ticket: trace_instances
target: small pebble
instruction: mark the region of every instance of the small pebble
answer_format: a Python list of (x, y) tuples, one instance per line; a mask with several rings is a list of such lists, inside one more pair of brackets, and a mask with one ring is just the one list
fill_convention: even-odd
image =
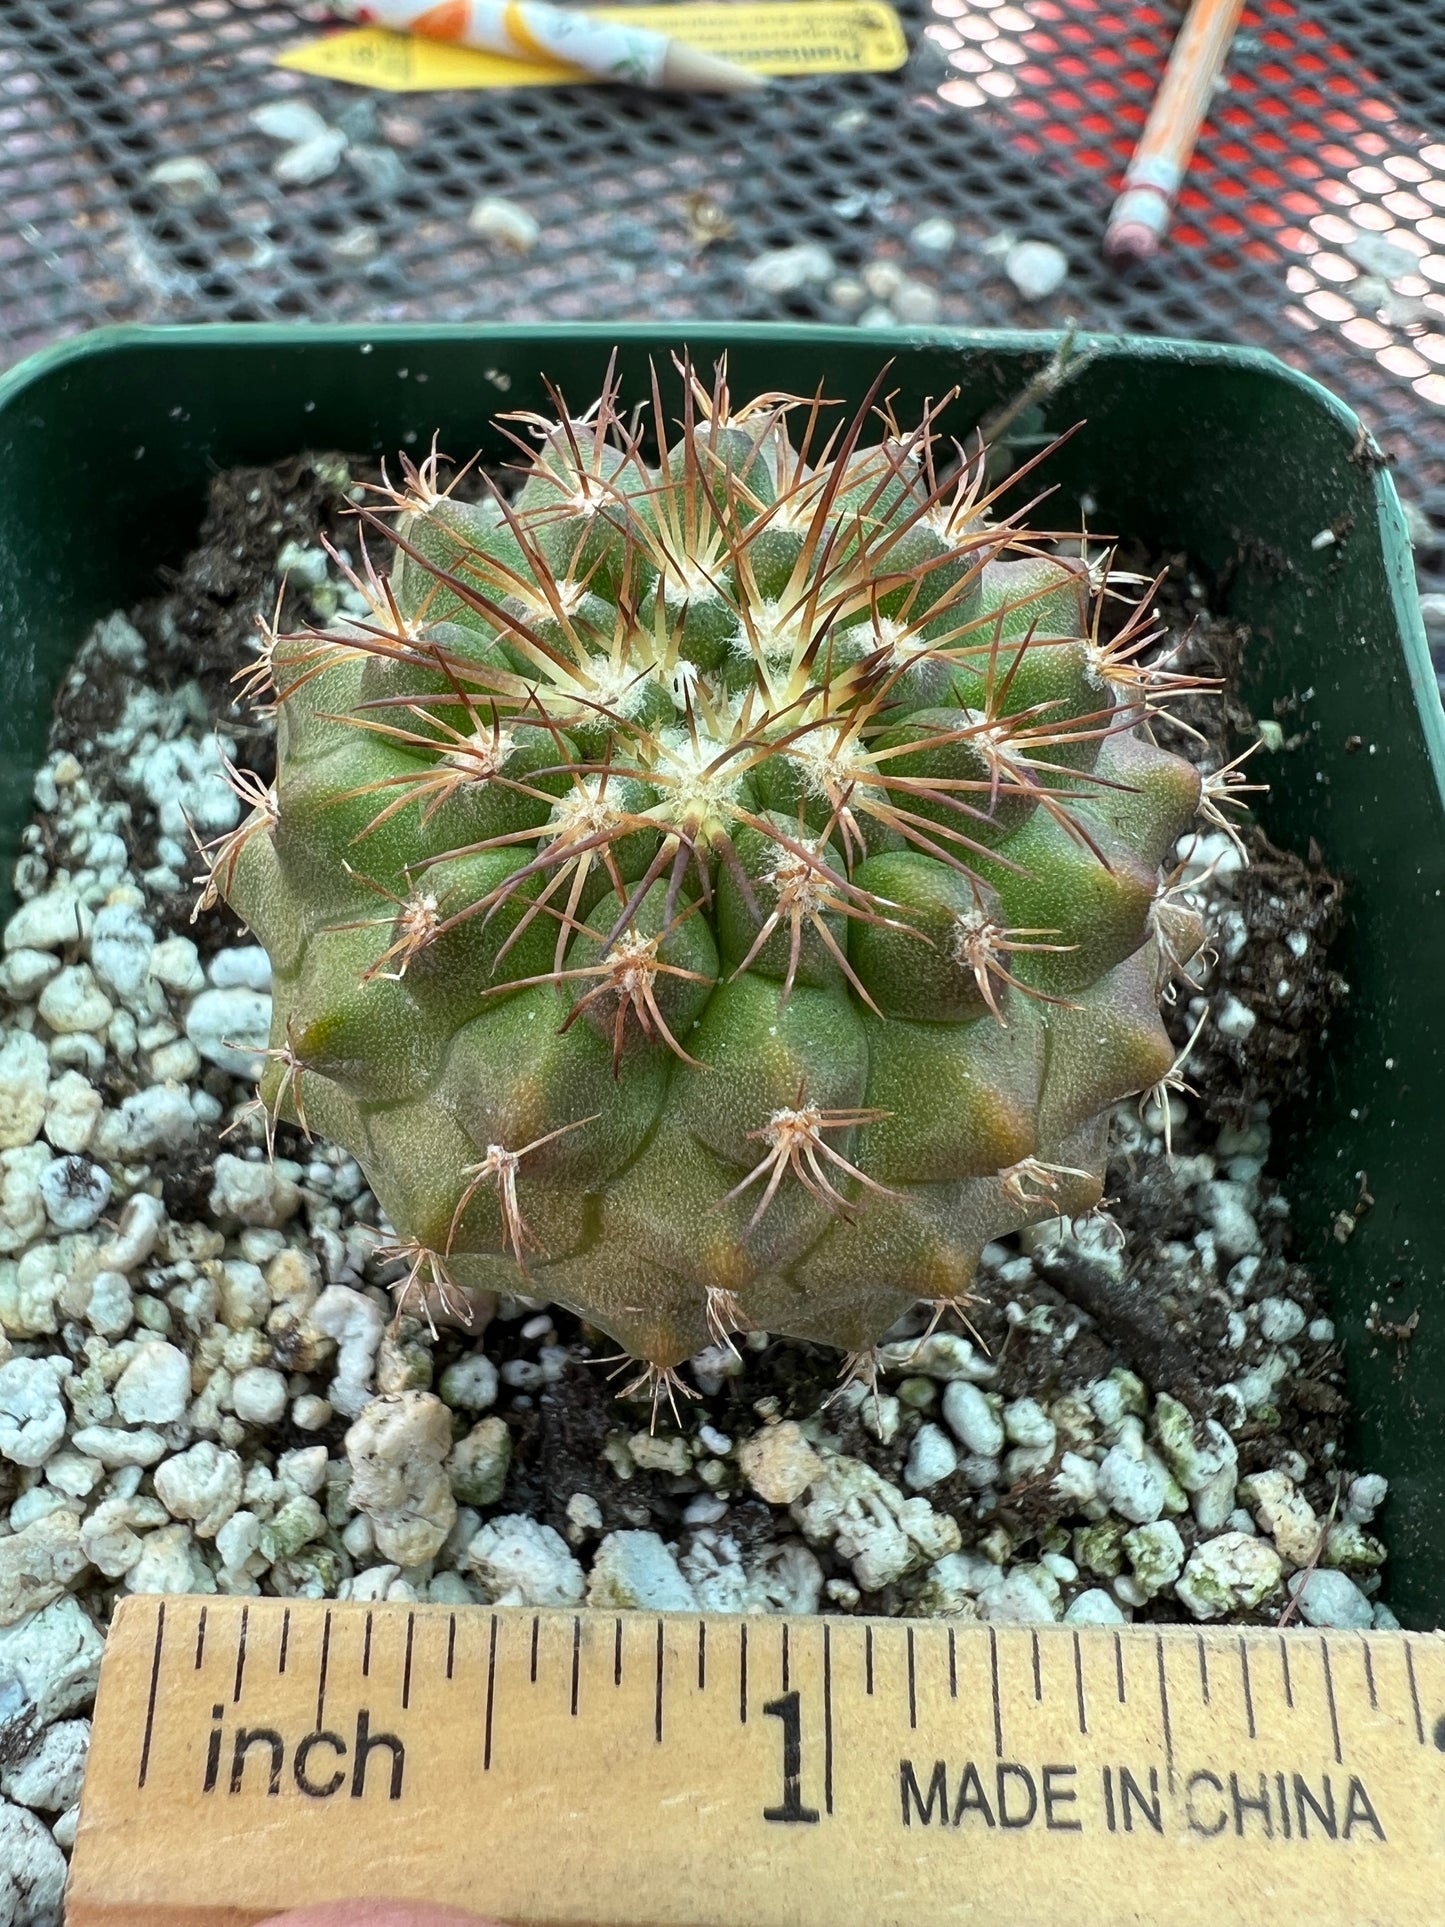
[(754, 292), (775, 296), (788, 294), (806, 286), (827, 283), (836, 273), (833, 256), (819, 243), (803, 243), (793, 246), (774, 250), (755, 257), (743, 267), (743, 279)]
[(378, 198), (388, 198), (398, 193), (406, 184), (406, 167), (400, 155), (388, 145), (353, 141), (346, 151), (346, 163), (355, 170), (370, 193)]
[(289, 146), (301, 144), (316, 137), (327, 129), (327, 123), (319, 112), (307, 102), (293, 95), (265, 103), (253, 110), (248, 117), (251, 124), (269, 138)]
[(541, 234), (540, 223), (532, 214), (515, 202), (499, 196), (485, 196), (474, 204), (467, 218), (467, 227), (474, 234), (515, 253), (526, 254), (534, 248)]
[(891, 307), (899, 320), (909, 324), (928, 325), (938, 321), (941, 311), (941, 300), (937, 290), (925, 283), (917, 281), (905, 281), (891, 297)]
[(271, 173), (276, 180), (284, 185), (301, 186), (312, 185), (328, 177), (336, 171), (347, 146), (345, 135), (338, 129), (324, 126), (321, 131), (306, 140), (288, 148), (272, 165)]
[(348, 263), (363, 263), (375, 259), (381, 251), (381, 238), (376, 228), (364, 223), (357, 223), (346, 229), (330, 243), (330, 252), (335, 259)]
[(909, 241), (915, 250), (929, 256), (944, 256), (955, 246), (957, 239), (957, 229), (953, 222), (942, 216), (931, 216), (917, 223), (909, 233)]
[(159, 190), (171, 206), (178, 208), (194, 208), (216, 200), (222, 192), (220, 177), (208, 161), (198, 156), (177, 156), (158, 163), (146, 175), (147, 184)]
[(1025, 301), (1034, 302), (1040, 301), (1057, 292), (1068, 277), (1070, 263), (1062, 250), (1050, 243), (1026, 240), (1013, 245), (1004, 258), (1004, 272)]

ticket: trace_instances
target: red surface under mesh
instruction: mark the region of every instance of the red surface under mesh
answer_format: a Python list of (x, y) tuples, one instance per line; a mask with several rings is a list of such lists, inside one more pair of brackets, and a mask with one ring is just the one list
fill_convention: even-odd
[[(1263, 0), (1248, 11), (1161, 263), (1121, 278), (1098, 257), (1106, 211), (1162, 70), (1177, 19), (1167, 7), (1092, 0), (905, 0), (912, 59), (899, 75), (785, 83), (757, 104), (644, 97), (608, 88), (380, 97), (274, 70), (270, 56), (305, 27), (300, 11), (263, 0), (0, 0), (0, 362), (83, 327), (111, 320), (791, 317), (848, 320), (846, 283), (870, 268), (898, 269), (946, 323), (1096, 327), (1239, 340), (1269, 347), (1338, 391), (1368, 418), (1420, 518), (1419, 560), (1428, 579), (1445, 571), (1445, 399), (1445, 8), (1388, 0)], [(295, 93), (347, 130), (353, 147), (333, 175), (308, 187), (282, 187), (269, 173), (278, 150), (248, 123), (256, 104)], [(1070, 258), (1068, 281), (1044, 302), (1025, 303), (1002, 270), (1007, 235), (1053, 241)], [(533, 251), (509, 258), (466, 227), (468, 209), (484, 193), (518, 200), (541, 224)], [(760, 254), (806, 240), (826, 248), (833, 268), (780, 294), (762, 294), (743, 271)], [(156, 163), (182, 154), (208, 159), (222, 181), (218, 200), (176, 210), (148, 181)], [(957, 240), (939, 257), (909, 239), (923, 218), (943, 215)], [(732, 227), (726, 238), (699, 246), (698, 195)]]

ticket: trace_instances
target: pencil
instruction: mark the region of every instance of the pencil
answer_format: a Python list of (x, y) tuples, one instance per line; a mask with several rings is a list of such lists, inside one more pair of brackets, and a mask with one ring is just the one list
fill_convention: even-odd
[(580, 10), (547, 4), (547, 0), (335, 0), (339, 11), (360, 22), (524, 60), (564, 63), (599, 78), (622, 81), (649, 88), (697, 92), (738, 93), (767, 86), (765, 77), (747, 68), (709, 54), (650, 29), (599, 19)]
[(1195, 0), (1174, 42), (1167, 69), (1109, 217), (1104, 240), (1104, 252), (1112, 261), (1147, 260), (1156, 255), (1169, 224), (1174, 200), (1185, 176), (1243, 8), (1243, 0)]

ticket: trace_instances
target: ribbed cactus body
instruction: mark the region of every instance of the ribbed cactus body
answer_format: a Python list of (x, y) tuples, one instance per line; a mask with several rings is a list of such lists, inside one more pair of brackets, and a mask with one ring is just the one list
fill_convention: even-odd
[(657, 407), (651, 458), (606, 397), (584, 420), (526, 424), (538, 443), (519, 491), (460, 504), (424, 469), (393, 499), (391, 579), (371, 578), (372, 621), (267, 641), (277, 725), (277, 787), (214, 852), (213, 881), (272, 954), (276, 1019), (262, 1100), (354, 1152), (424, 1281), (545, 1294), (609, 1331), (629, 1353), (665, 1370), (727, 1330), (750, 1326), (864, 1352), (914, 1299), (962, 1300), (985, 1242), (1046, 1216), (1087, 1211), (1100, 1200), (1108, 1107), (1166, 1077), (1173, 1055), (1157, 1011), (1162, 986), (1200, 936), (1161, 884), (1161, 863), (1201, 803), (1196, 772), (1152, 742), (1148, 718), (1159, 694), (1134, 630), (1100, 640), (1087, 570), (990, 521), (975, 463), (940, 484), (933, 424), (867, 445), (867, 415), (827, 439), (802, 404), (771, 396), (741, 410), (690, 380), (680, 423)]

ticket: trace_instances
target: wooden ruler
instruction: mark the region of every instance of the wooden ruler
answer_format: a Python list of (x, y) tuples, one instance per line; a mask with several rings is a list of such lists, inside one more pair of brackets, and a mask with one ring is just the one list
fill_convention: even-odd
[(1012, 1628), (896, 1620), (739, 1618), (138, 1596), (121, 1603), (106, 1650), (68, 1901), (70, 1927), (243, 1927), (286, 1905), (351, 1896), (425, 1897), (493, 1912), (508, 1922), (650, 1927), (913, 1927), (935, 1922), (1242, 1927), (1417, 1927), (1445, 1913), (1445, 1636), (1254, 1630)]

